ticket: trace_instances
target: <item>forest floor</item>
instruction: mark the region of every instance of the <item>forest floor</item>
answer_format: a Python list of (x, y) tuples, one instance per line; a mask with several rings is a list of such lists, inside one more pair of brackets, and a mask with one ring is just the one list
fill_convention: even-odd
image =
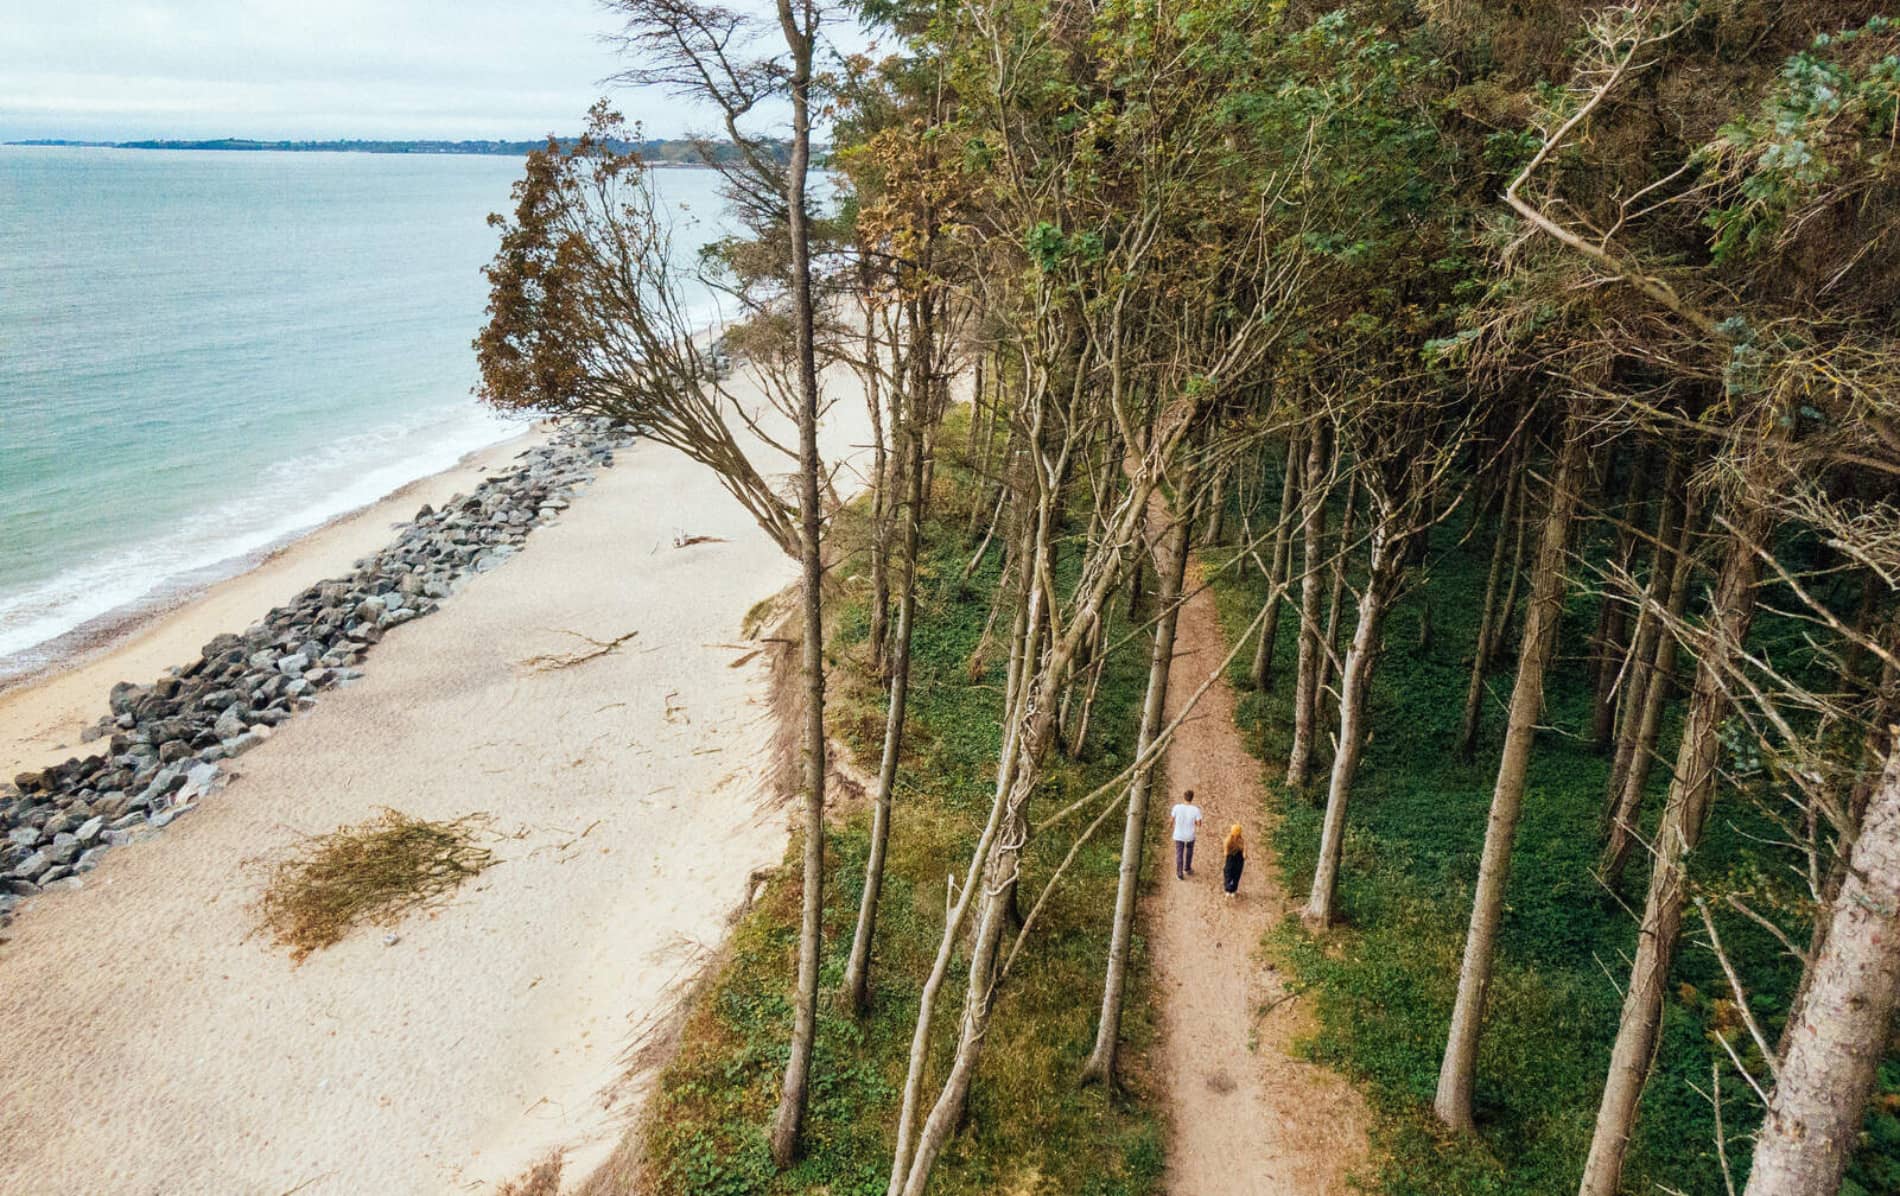
[[(1295, 1044), (1313, 1032), (1312, 1010), (1261, 951), (1262, 940), (1292, 910), (1263, 820), (1272, 818), (1262, 782), (1262, 763), (1248, 752), (1234, 717), (1235, 693), (1224, 676), (1206, 692), (1171, 744), (1166, 759), (1168, 792), (1162, 806), (1162, 860), (1149, 908), (1149, 947), (1163, 1013), (1158, 1068), (1164, 1075), (1172, 1128), (1166, 1186), (1169, 1196), (1317, 1196), (1348, 1191), (1349, 1178), (1368, 1158), (1367, 1113), (1358, 1091), (1340, 1075), (1297, 1057)], [(1174, 719), (1227, 651), (1215, 599), (1191, 567), (1167, 705), (1167, 717)], [(1204, 814), (1194, 876), (1175, 881), (1165, 812), (1185, 789), (1193, 789)], [(1221, 843), (1235, 822), (1245, 828), (1248, 860), (1236, 898), (1221, 893)]]

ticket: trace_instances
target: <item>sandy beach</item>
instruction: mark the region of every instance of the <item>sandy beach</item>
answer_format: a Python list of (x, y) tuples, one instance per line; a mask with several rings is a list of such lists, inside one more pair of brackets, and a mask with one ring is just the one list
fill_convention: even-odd
[[(739, 634), (744, 613), (794, 580), (795, 570), (708, 473), (669, 450), (643, 442), (625, 450), (558, 522), (535, 531), (518, 558), (473, 580), (432, 616), (395, 629), (363, 665), (366, 674), (236, 762), (233, 782), (153, 840), (112, 851), (77, 891), (48, 894), (23, 909), (0, 953), (0, 1190), (11, 1194), (485, 1192), (554, 1149), (567, 1149), (576, 1176), (613, 1146), (645, 1082), (624, 1061), (717, 946), (754, 870), (782, 858), (788, 818), (767, 772), (773, 724), (765, 693), (768, 655)], [(13, 770), (64, 758), (117, 679), (145, 680), (388, 540), (388, 524), (473, 483), (522, 447), (509, 443), (325, 529), (160, 620), (105, 656), (0, 697), (0, 750)], [(263, 865), (304, 836), (365, 819), (387, 806), (421, 818), (490, 817), (497, 864), (436, 909), (357, 934), (299, 966), (253, 931)], [(833, 374), (826, 457), (838, 461), (864, 442), (862, 401), (849, 375)], [(572, 633), (606, 640), (632, 632), (624, 647), (575, 667), (546, 671), (523, 662), (573, 648)], [(678, 533), (716, 539), (676, 549)]]

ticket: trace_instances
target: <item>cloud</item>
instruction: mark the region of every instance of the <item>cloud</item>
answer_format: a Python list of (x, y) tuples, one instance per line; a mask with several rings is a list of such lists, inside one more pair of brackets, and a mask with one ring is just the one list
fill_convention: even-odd
[[(163, 136), (528, 138), (577, 128), (588, 104), (605, 90), (600, 81), (623, 65), (599, 39), (615, 22), (594, 0), (125, 0), (9, 0), (0, 41), (0, 139), (55, 137), (126, 139)], [(691, 110), (662, 96), (622, 94), (616, 100), (654, 135), (675, 135), (708, 122)]]

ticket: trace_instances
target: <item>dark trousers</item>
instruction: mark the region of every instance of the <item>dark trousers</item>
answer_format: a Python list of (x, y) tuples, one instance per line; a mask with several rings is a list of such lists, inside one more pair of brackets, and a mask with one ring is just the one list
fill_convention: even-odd
[(1192, 870), (1192, 866), (1194, 850), (1194, 843), (1191, 839), (1187, 841), (1175, 840), (1177, 877), (1181, 876)]

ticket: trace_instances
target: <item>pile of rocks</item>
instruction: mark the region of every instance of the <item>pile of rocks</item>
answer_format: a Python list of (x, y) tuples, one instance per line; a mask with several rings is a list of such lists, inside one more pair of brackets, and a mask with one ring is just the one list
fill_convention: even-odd
[(109, 739), (108, 750), (18, 777), (0, 790), (0, 924), (5, 926), (19, 902), (52, 886), (76, 886), (104, 849), (150, 835), (190, 809), (222, 782), (222, 763), (270, 737), (275, 727), (316, 702), (316, 694), (361, 676), (355, 667), (389, 629), (432, 612), (472, 574), (489, 571), (516, 554), (532, 528), (556, 518), (598, 469), (611, 466), (615, 449), (633, 440), (631, 430), (604, 419), (565, 420), (548, 443), (524, 452), (506, 473), (485, 479), (470, 495), (453, 497), (438, 510), (425, 505), (380, 554), (358, 561), (350, 576), (313, 585), (240, 635), (220, 635), (204, 646), (200, 657), (144, 686), (122, 681), (109, 694), (110, 713), (81, 737), (87, 742)]

